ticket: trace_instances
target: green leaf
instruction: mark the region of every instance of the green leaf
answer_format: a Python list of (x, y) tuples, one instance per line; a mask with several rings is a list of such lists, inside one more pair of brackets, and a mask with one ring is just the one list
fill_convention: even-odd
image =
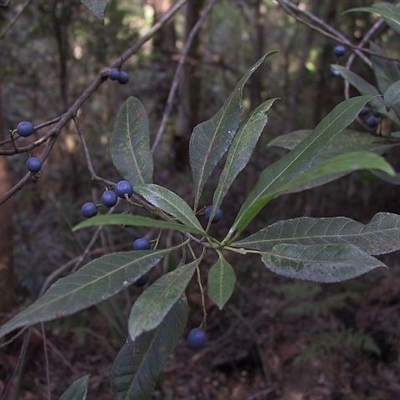
[(303, 217), (281, 221), (279, 221), (263, 229), (250, 236), (232, 244), (232, 246), (240, 248), (258, 250), (264, 252), (270, 252), (275, 245), (280, 244), (313, 245), (338, 244), (351, 244), (357, 247), (365, 253), (372, 255), (377, 255), (384, 254), (400, 250), (400, 216), (392, 213), (377, 213), (370, 222), (366, 225), (345, 217), (325, 218), (319, 218)]
[(262, 256), (262, 262), (272, 271), (283, 276), (298, 279), (327, 283), (344, 281), (361, 275), (378, 267), (387, 267), (382, 262), (365, 253), (356, 246), (349, 244), (298, 245), (292, 244), (276, 244), (270, 253), (264, 253)]
[(186, 299), (182, 298), (177, 301), (158, 327), (152, 331), (141, 334), (134, 342), (128, 337), (126, 344), (122, 347), (117, 356), (112, 369), (111, 378), (111, 388), (114, 400), (148, 400), (151, 396), (163, 367), (166, 360), (176, 347), (186, 326), (188, 314), (188, 308)]
[(196, 209), (205, 183), (220, 160), (228, 149), (235, 135), (240, 123), (242, 107), (242, 98), (244, 85), (250, 77), (260, 66), (268, 55), (276, 52), (272, 51), (262, 57), (249, 69), (236, 86), (220, 110), (209, 120), (197, 125), (194, 129), (190, 139), (189, 150), (190, 162), (193, 178), (195, 185), (195, 209)]
[(110, 214), (106, 215), (99, 215), (83, 221), (74, 227), (73, 230), (74, 231), (93, 226), (111, 225), (130, 226), (150, 227), (155, 228), (173, 230), (177, 231), (203, 234), (203, 231), (191, 226), (184, 225), (179, 223), (155, 219), (141, 216), (137, 216), (129, 214)]
[(388, 175), (395, 176), (396, 174), (391, 165), (382, 157), (374, 153), (358, 151), (359, 152), (354, 152), (342, 154), (319, 163), (296, 179), (296, 181), (288, 184), (285, 192), (296, 192), (314, 187), (319, 186), (335, 179), (338, 177), (354, 171), (364, 169), (379, 170), (388, 174)]
[(94, 15), (98, 20), (104, 24), (104, 12), (106, 7), (110, 0), (81, 0), (81, 3), (85, 5)]
[(143, 197), (150, 203), (156, 207), (171, 215), (184, 224), (191, 227), (199, 233), (205, 233), (195, 214), (194, 213), (191, 208), (182, 198), (166, 188), (153, 184), (147, 184), (149, 185), (136, 186), (135, 191)]
[(373, 71), (375, 75), (376, 81), (381, 93), (385, 93), (386, 91), (393, 82), (400, 80), (400, 71), (397, 64), (394, 60), (386, 59), (387, 55), (385, 51), (375, 43), (371, 42), (370, 45), (370, 50), (378, 55), (371, 55), (372, 67)]
[(110, 144), (111, 157), (114, 165), (120, 173), (123, 178), (127, 180), (133, 185), (137, 185), (152, 182), (153, 168), (153, 159), (150, 148), (149, 123), (146, 112), (141, 102), (133, 97), (129, 97), (119, 111), (115, 121)]
[(18, 314), (0, 328), (0, 338), (15, 329), (27, 325), (32, 325), (39, 322), (43, 322), (66, 316), (106, 300), (132, 284), (154, 266), (167, 254), (174, 250), (174, 248), (160, 250), (136, 251), (116, 253), (105, 255), (90, 262), (76, 272), (55, 282), (43, 295), (29, 307)]
[(133, 340), (140, 335), (157, 327), (161, 322), (173, 306), (183, 294), (193, 275), (193, 274), (201, 259), (198, 259), (190, 263), (179, 267), (161, 277), (145, 290), (135, 302), (131, 310), (128, 322), (128, 328), (131, 339)]
[(318, 162), (318, 158), (325, 150), (328, 144), (353, 121), (367, 101), (371, 100), (371, 96), (362, 96), (349, 99), (336, 106), (318, 125), (313, 132), (309, 135), (292, 151), (273, 164), (266, 168), (261, 174), (256, 184), (241, 208), (225, 241), (229, 241), (230, 237), (241, 232), (267, 203), (280, 194), (290, 189), (291, 184), (296, 185), (296, 180), (313, 167)]
[(242, 123), (233, 141), (228, 153), (227, 158), (216, 189), (213, 200), (213, 207), (215, 210), (219, 208), (228, 190), (237, 176), (244, 168), (248, 163), (260, 136), (268, 120), (267, 112), (271, 107), (276, 99), (272, 99), (265, 102), (251, 112), (246, 121)]
[(61, 396), (59, 400), (85, 400), (87, 397), (88, 386), (89, 376), (91, 375), (86, 375), (82, 377), (73, 382), (69, 387)]
[(390, 86), (389, 87), (384, 94), (384, 100), (385, 104), (388, 109), (392, 108), (400, 102), (400, 80), (399, 80), (395, 82)]
[(375, 13), (379, 15), (384, 18), (385, 22), (394, 30), (398, 33), (400, 33), (400, 10), (395, 5), (385, 2), (380, 2), (382, 3), (377, 3), (369, 7), (360, 7), (351, 9), (346, 12), (366, 12)]
[(231, 296), (233, 292), (235, 286), (236, 278), (234, 270), (231, 265), (227, 262), (221, 253), (219, 255), (219, 259), (210, 269), (208, 275), (208, 294), (211, 300), (217, 305), (220, 310), (222, 310), (224, 306)]
[[(354, 151), (363, 151), (374, 152), (380, 154), (389, 149), (400, 144), (400, 140), (394, 140), (381, 136), (372, 135), (368, 133), (346, 129), (332, 141), (327, 146), (324, 152), (318, 157), (318, 161), (326, 160), (338, 155)], [(287, 134), (281, 135), (275, 138), (268, 143), (268, 146), (277, 146), (288, 150), (292, 150), (304, 139), (314, 131), (310, 130), (299, 130)]]

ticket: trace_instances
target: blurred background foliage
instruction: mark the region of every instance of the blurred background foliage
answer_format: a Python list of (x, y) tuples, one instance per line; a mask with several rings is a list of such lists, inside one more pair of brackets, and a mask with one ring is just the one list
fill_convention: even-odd
[[(344, 82), (339, 78), (331, 76), (329, 65), (338, 61), (331, 52), (336, 42), (291, 18), (275, 0), (219, 0), (199, 32), (189, 53), (171, 116), (162, 140), (155, 153), (156, 181), (190, 199), (192, 195), (187, 151), (189, 135), (196, 124), (212, 116), (219, 108), (243, 73), (263, 54), (276, 48), (281, 52), (267, 60), (246, 86), (244, 105), (249, 110), (268, 98), (280, 97), (270, 112), (266, 131), (248, 168), (240, 176), (223, 205), (227, 227), (262, 168), (284, 153), (282, 149), (266, 148), (266, 143), (276, 136), (295, 130), (314, 127), (331, 108), (344, 99)], [(104, 26), (77, 0), (40, 0), (28, 2), (13, 0), (8, 8), (0, 8), (0, 32), (24, 9), (15, 24), (0, 37), (0, 84), (3, 107), (4, 129), (2, 140), (22, 120), (32, 120), (36, 125), (63, 113), (92, 81), (121, 54), (148, 30), (173, 4), (174, 0), (112, 0), (107, 7)], [(77, 134), (72, 124), (64, 129), (44, 167), (40, 182), (29, 184), (13, 198), (13, 261), (18, 305), (29, 301), (37, 296), (44, 282), (56, 268), (84, 261), (81, 257), (93, 234), (91, 229), (72, 234), (71, 227), (81, 220), (80, 207), (83, 202), (93, 199), (97, 202), (104, 188), (91, 181)], [(156, 132), (161, 120), (179, 57), (188, 34), (204, 8), (206, 0), (197, 0), (192, 2), (122, 66), (131, 76), (127, 86), (107, 81), (83, 106), (78, 116), (97, 174), (113, 181), (119, 178), (111, 163), (108, 144), (114, 120), (119, 108), (128, 96), (138, 96), (148, 112), (152, 134)], [(320, 216), (345, 215), (366, 223), (378, 211), (399, 212), (398, 188), (375, 179), (367, 173), (358, 173), (305, 193), (281, 197), (270, 204), (250, 228), (260, 228), (277, 220), (303, 215)], [(368, 13), (343, 13), (347, 8), (371, 5), (372, 0), (335, 1), (304, 0), (295, 2), (299, 8), (314, 14), (357, 43), (376, 21), (376, 16)], [(133, 240), (146, 232), (138, 230), (109, 228), (103, 231), (86, 259), (114, 250), (130, 249)], [(272, 278), (264, 272), (249, 271), (252, 264), (243, 258), (242, 285), (250, 287), (254, 278), (265, 277), (264, 285), (288, 282), (282, 278)], [(372, 39), (387, 50), (391, 56), (400, 58), (400, 51), (391, 31), (383, 27)], [(16, 183), (25, 173), (26, 153), (8, 157), (8, 166), (12, 182)], [(360, 61), (356, 60), (351, 68), (366, 79), (372, 79), (372, 72)], [(347, 295), (336, 308), (328, 306), (320, 314), (358, 302), (359, 296)], [(284, 292), (270, 288), (267, 292), (278, 301)], [(320, 301), (322, 294), (320, 289), (308, 302)], [(376, 355), (380, 352), (367, 340), (368, 350)], [(204, 202), (211, 199), (213, 184), (212, 180)], [(350, 284), (344, 284), (346, 293), (353, 290)], [(2, 213), (1, 224), (11, 215)], [(227, 320), (237, 317), (227, 311)], [(167, 260), (160, 268), (169, 268)], [(240, 306), (243, 301), (233, 298)], [(333, 291), (341, 291), (339, 284)], [(195, 292), (191, 300), (196, 303)]]

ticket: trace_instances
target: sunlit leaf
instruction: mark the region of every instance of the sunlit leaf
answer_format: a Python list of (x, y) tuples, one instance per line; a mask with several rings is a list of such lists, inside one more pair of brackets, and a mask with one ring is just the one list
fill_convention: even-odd
[(228, 153), (227, 158), (216, 189), (213, 200), (213, 206), (215, 210), (219, 208), (229, 188), (239, 173), (242, 171), (249, 161), (260, 136), (268, 120), (267, 112), (271, 107), (276, 99), (271, 99), (262, 104), (250, 113), (247, 119), (242, 123), (233, 141)]
[(0, 337), (17, 328), (66, 316), (106, 300), (132, 284), (153, 267), (167, 254), (175, 249), (173, 248), (160, 250), (135, 251), (115, 253), (103, 256), (90, 262), (76, 272), (55, 282), (37, 301), (14, 317), (0, 328)]
[(378, 170), (384, 172), (389, 175), (395, 176), (395, 172), (390, 164), (382, 157), (374, 153), (358, 151), (339, 155), (319, 163), (303, 174), (294, 182), (288, 183), (286, 192), (296, 192), (314, 187), (319, 186), (335, 179), (339, 176), (347, 174), (351, 172), (363, 169)]
[[(355, 151), (364, 151), (373, 152), (381, 154), (392, 147), (400, 145), (400, 140), (394, 140), (386, 137), (373, 135), (366, 132), (362, 132), (346, 129), (332, 141), (327, 146), (325, 150), (318, 158), (319, 162), (344, 153)], [(303, 140), (314, 131), (310, 130), (299, 130), (287, 134), (281, 135), (275, 138), (268, 143), (268, 146), (277, 146), (288, 150), (292, 150)]]
[(219, 258), (217, 262), (211, 267), (208, 274), (207, 287), (208, 294), (210, 298), (219, 308), (221, 310), (232, 295), (235, 286), (236, 278), (235, 273), (233, 268), (220, 253)]
[(376, 255), (389, 253), (400, 250), (400, 216), (392, 213), (377, 213), (369, 223), (365, 225), (361, 223), (345, 217), (325, 218), (319, 218), (303, 217), (279, 221), (259, 231), (254, 234), (232, 244), (232, 246), (247, 249), (259, 250), (265, 252), (271, 251), (275, 245), (280, 244), (314, 245), (335, 244), (351, 244), (357, 247), (365, 253), (372, 255)]
[(179, 267), (172, 271), (163, 275), (144, 291), (135, 302), (131, 310), (128, 322), (128, 328), (131, 339), (133, 340), (144, 332), (148, 332), (158, 326), (172, 307), (183, 294), (192, 277), (194, 272), (200, 261), (200, 258), (190, 263)]
[(314, 167), (318, 161), (318, 157), (325, 151), (328, 144), (354, 120), (366, 102), (370, 100), (372, 96), (362, 96), (349, 99), (336, 106), (318, 125), (313, 132), (309, 135), (289, 153), (265, 169), (261, 174), (257, 182), (239, 212), (228, 235), (227, 240), (236, 233), (240, 233), (251, 221), (265, 205), (275, 197), (290, 189), (291, 183), (295, 188), (297, 180), (307, 171)]
[(297, 279), (328, 283), (344, 281), (361, 275), (378, 267), (385, 267), (385, 264), (373, 257), (365, 253), (356, 246), (349, 244), (336, 244), (308, 245), (286, 244), (278, 244), (268, 253), (264, 253), (262, 257), (263, 263), (272, 271), (280, 275)]
[(148, 183), (152, 183), (153, 167), (153, 158), (150, 149), (149, 122), (147, 116), (146, 111), (140, 101), (133, 97), (129, 97), (119, 111), (116, 118), (110, 143), (110, 150), (113, 163), (123, 178), (127, 180), (133, 185)]
[(191, 227), (199, 233), (205, 233), (195, 214), (191, 208), (182, 198), (166, 188), (153, 184), (135, 186), (135, 191), (143, 197), (150, 203), (156, 207), (159, 208), (170, 215), (174, 217), (184, 224)]
[(104, 12), (107, 5), (110, 1), (111, 0), (80, 0), (82, 4), (84, 4), (94, 15), (94, 16), (104, 24)]
[(73, 228), (74, 231), (93, 226), (111, 225), (128, 226), (133, 226), (148, 227), (194, 233), (203, 233), (199, 229), (192, 226), (183, 225), (179, 223), (155, 219), (147, 217), (139, 216), (128, 214), (110, 214), (106, 215), (100, 215), (84, 220)]
[(242, 109), (242, 98), (244, 85), (250, 77), (260, 66), (268, 55), (276, 52), (272, 51), (262, 57), (249, 69), (236, 86), (222, 107), (211, 119), (200, 124), (195, 127), (191, 136), (189, 148), (190, 163), (195, 187), (195, 202), (197, 206), (199, 200), (205, 183), (220, 160), (228, 149), (238, 129), (241, 117)]
[(59, 400), (86, 400), (87, 396), (89, 376), (91, 375), (86, 375), (82, 377), (73, 382), (69, 387), (61, 396)]
[(176, 302), (156, 329), (142, 334), (133, 341), (129, 338), (118, 354), (113, 366), (111, 376), (111, 389), (115, 400), (148, 400), (151, 396), (163, 367), (166, 360), (176, 347), (186, 326), (188, 314), (188, 308), (186, 299), (182, 298)]

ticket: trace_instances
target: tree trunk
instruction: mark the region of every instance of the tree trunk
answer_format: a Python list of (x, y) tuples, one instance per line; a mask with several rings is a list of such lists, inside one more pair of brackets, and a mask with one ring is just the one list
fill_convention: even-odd
[[(8, 312), (15, 304), (15, 293), (13, 271), (13, 199), (11, 198), (0, 207), (0, 312)], [(7, 157), (1, 155), (0, 160), (0, 193), (6, 193), (11, 187), (11, 177)], [(0, 135), (2, 141), (6, 130), (5, 129), (2, 101), (1, 82), (0, 83)]]

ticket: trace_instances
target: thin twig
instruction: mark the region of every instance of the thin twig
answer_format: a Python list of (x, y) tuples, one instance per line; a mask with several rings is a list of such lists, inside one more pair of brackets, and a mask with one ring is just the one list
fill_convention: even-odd
[[(84, 103), (94, 94), (107, 78), (108, 68), (102, 70), (98, 77), (93, 81), (75, 101), (69, 109), (61, 116), (59, 121), (55, 125), (45, 136), (47, 143), (45, 148), (40, 157), (43, 162), (46, 159), (50, 153), (62, 129), (71, 119), (75, 117), (77, 113)], [(130, 48), (123, 53), (111, 66), (113, 67), (120, 66), (129, 58), (139, 50), (147, 41), (151, 39), (158, 30), (185, 4), (187, 0), (179, 0), (155, 25)], [(29, 180), (32, 174), (28, 173), (8, 191), (0, 197), (0, 205), (12, 197), (17, 192), (22, 189)]]
[(18, 13), (17, 14), (2, 31), (0, 34), (0, 38), (1, 40), (12, 27), (17, 21), (23, 13), (31, 1), (32, 0), (27, 0), (22, 6)]
[(160, 125), (158, 130), (155, 136), (155, 139), (151, 150), (153, 154), (154, 153), (162, 137), (164, 132), (170, 115), (172, 111), (174, 101), (185, 62), (196, 34), (204, 22), (211, 11), (215, 4), (219, 0), (210, 0), (203, 13), (190, 32), (186, 41), (174, 75), (173, 79), (166, 104)]

